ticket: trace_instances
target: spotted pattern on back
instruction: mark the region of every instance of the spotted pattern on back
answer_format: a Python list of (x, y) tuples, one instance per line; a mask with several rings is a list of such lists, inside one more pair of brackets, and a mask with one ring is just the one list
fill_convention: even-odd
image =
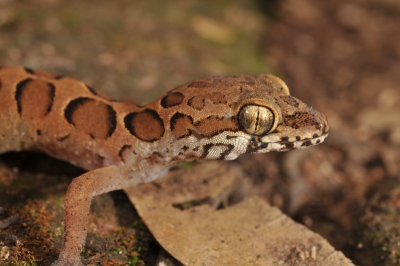
[(216, 92), (212, 93), (209, 97), (209, 98), (213, 104), (227, 104), (227, 100), (225, 94), (224, 94), (221, 92)]
[(111, 137), (116, 128), (116, 113), (114, 109), (109, 105), (100, 101), (93, 99), (84, 97), (80, 97), (71, 101), (67, 106), (64, 114), (66, 119), (70, 124), (74, 125), (77, 130), (89, 135), (94, 139), (105, 139)]
[(184, 96), (182, 93), (178, 92), (171, 92), (173, 93), (169, 93), (161, 99), (161, 104), (163, 108), (168, 108), (179, 105), (181, 104), (184, 98)]
[(205, 98), (201, 96), (192, 96), (188, 101), (187, 105), (197, 110), (202, 110), (205, 106)]
[(137, 138), (143, 141), (149, 142), (153, 142), (161, 138), (165, 131), (164, 123), (156, 111), (150, 109), (146, 109), (140, 112), (134, 112), (127, 115), (124, 119), (124, 123), (129, 132)]
[(181, 138), (189, 136), (192, 132), (193, 126), (193, 118), (182, 113), (177, 112), (173, 115), (170, 120), (170, 128), (172, 132), (172, 133), (176, 139), (181, 139)]
[(19, 114), (22, 119), (39, 119), (44, 117), (50, 112), (52, 107), (55, 94), (55, 89), (54, 85), (50, 83), (43, 80), (32, 79), (28, 78), (18, 83), (16, 88), (15, 97), (17, 108)]

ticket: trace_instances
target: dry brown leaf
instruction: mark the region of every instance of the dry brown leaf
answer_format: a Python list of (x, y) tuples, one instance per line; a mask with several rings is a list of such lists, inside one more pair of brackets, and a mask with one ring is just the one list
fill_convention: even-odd
[[(126, 192), (144, 221), (159, 243), (174, 257), (186, 265), (304, 265), (353, 265), (342, 253), (334, 250), (325, 239), (293, 221), (276, 207), (272, 207), (258, 197), (249, 197), (238, 203), (219, 210), (212, 206), (228, 197), (227, 192), (240, 185), (243, 175), (239, 167), (233, 167), (232, 164), (212, 162), (198, 165), (186, 171), (182, 170), (172, 172), (167, 176), (156, 182), (126, 189)], [(182, 209), (175, 206), (186, 206), (185, 203), (197, 201), (200, 205), (195, 205)], [(213, 204), (205, 204), (208, 197)]]

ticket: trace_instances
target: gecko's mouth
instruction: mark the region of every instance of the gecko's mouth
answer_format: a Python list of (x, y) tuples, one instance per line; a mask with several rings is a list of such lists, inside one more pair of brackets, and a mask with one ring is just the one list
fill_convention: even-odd
[[(296, 149), (302, 149), (311, 146), (317, 145), (323, 142), (328, 135), (330, 133), (326, 133), (321, 136), (311, 138), (307, 138), (302, 140), (290, 141), (284, 141), (273, 143), (271, 143), (272, 147), (272, 150), (279, 151), (286, 151)], [(273, 146), (276, 145), (276, 147)]]
[(320, 136), (316, 136), (311, 138), (307, 138), (296, 140), (291, 141), (287, 139), (275, 141), (263, 141), (257, 138), (251, 140), (247, 148), (247, 152), (252, 153), (262, 153), (272, 151), (276, 151), (280, 152), (292, 150), (297, 149), (302, 149), (311, 146), (317, 145), (323, 142), (328, 135), (330, 133), (328, 132)]

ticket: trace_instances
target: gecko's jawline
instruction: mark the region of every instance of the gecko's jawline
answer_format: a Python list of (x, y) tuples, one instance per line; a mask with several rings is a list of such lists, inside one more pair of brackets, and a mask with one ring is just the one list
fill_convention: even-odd
[(328, 135), (328, 133), (326, 133), (321, 136), (313, 138), (295, 141), (289, 142), (291, 141), (269, 142), (250, 142), (249, 144), (246, 152), (251, 153), (264, 153), (274, 151), (282, 152), (291, 150), (307, 148), (307, 147), (317, 145), (323, 142), (324, 140)]
[[(297, 149), (301, 149), (306, 148), (310, 146), (314, 146), (322, 143), (328, 135), (330, 133), (326, 133), (321, 136), (313, 138), (295, 141), (291, 142), (287, 141), (282, 142), (270, 143), (270, 146), (271, 144), (273, 150), (280, 151), (285, 151)], [(273, 149), (274, 144), (277, 145), (276, 149)]]

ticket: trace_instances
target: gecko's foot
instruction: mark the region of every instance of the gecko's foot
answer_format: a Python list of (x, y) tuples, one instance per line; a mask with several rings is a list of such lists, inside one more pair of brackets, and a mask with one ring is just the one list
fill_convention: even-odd
[[(4, 220), (0, 220), (0, 229), (2, 229), (6, 228), (11, 224), (20, 222), (20, 217), (18, 216), (12, 216)], [(16, 235), (10, 234), (0, 234), (0, 241), (9, 240), (10, 240), (16, 244), (19, 244), (19, 240)], [(0, 213), (1, 215), (4, 211), (4, 208), (0, 207)]]

